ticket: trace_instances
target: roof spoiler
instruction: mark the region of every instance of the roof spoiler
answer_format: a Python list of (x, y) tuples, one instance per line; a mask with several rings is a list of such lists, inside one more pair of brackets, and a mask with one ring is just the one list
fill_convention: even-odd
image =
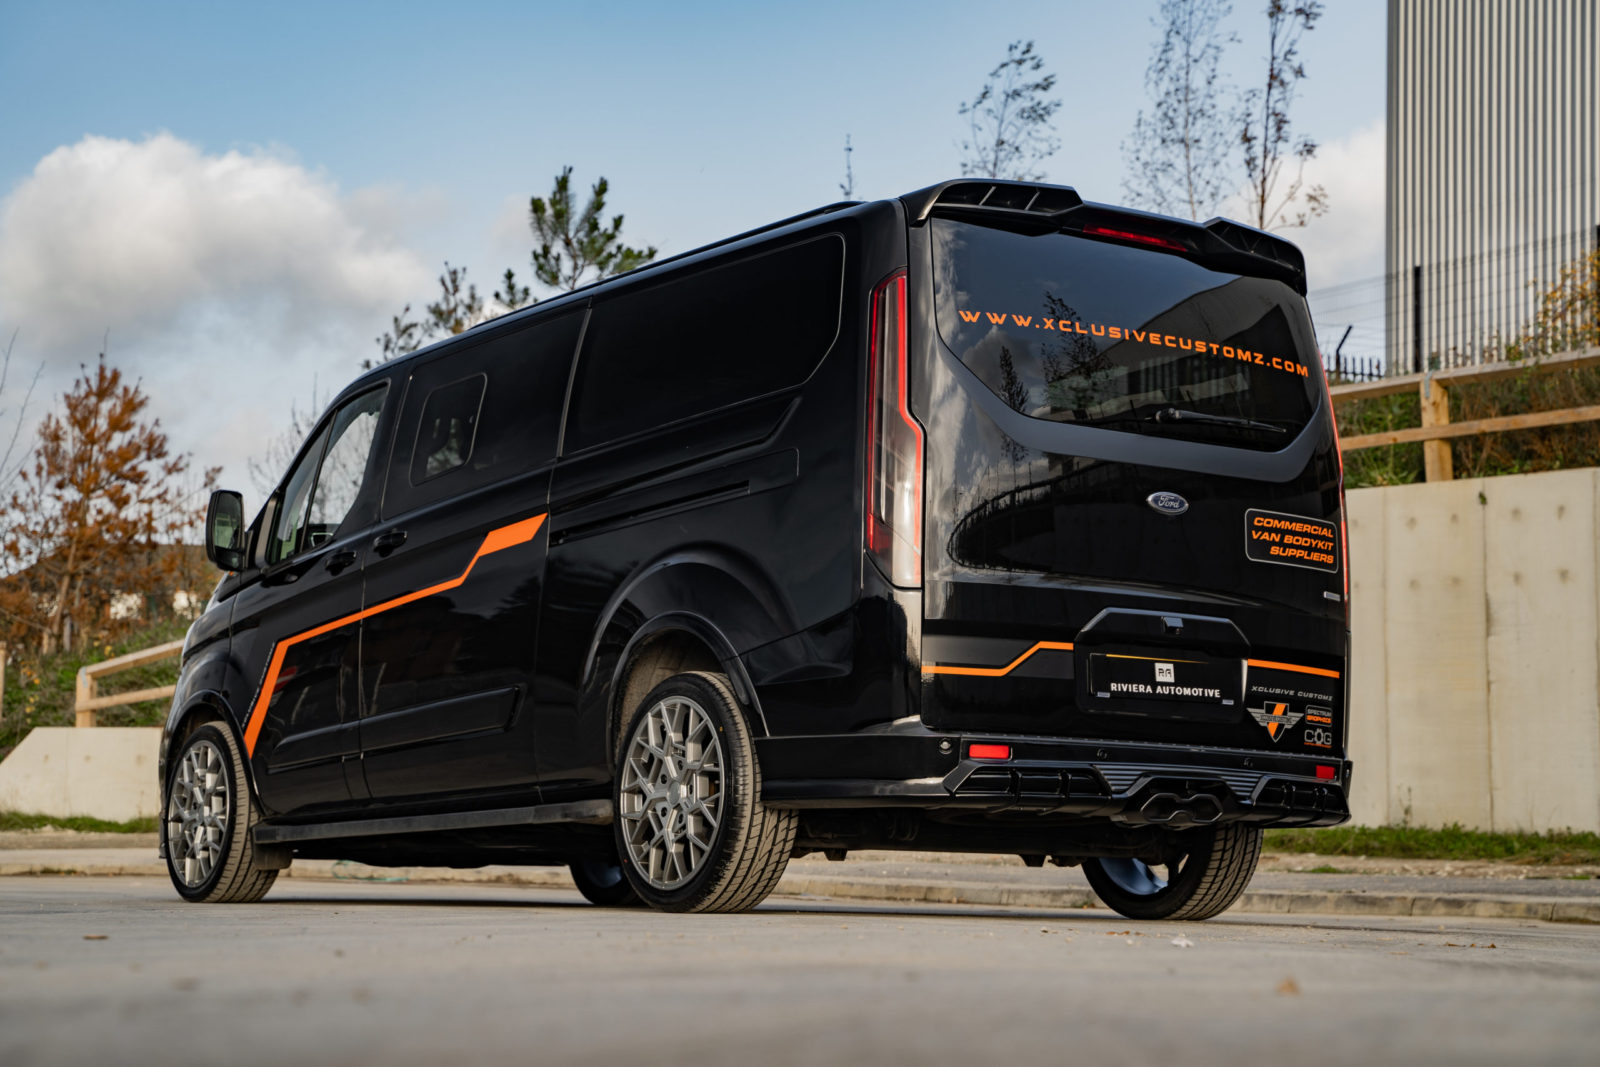
[(1246, 274), (1266, 274), (1284, 279), (1304, 296), (1306, 289), (1304, 256), (1294, 244), (1269, 233), (1220, 217), (1202, 224), (1131, 209), (1086, 202), (1070, 187), (1015, 181), (967, 179), (944, 182), (901, 197), (911, 226), (924, 225), (934, 214), (1033, 233), (1066, 232), (1082, 233), (1088, 227), (1132, 230), (1181, 244), (1186, 251), (1210, 265)]

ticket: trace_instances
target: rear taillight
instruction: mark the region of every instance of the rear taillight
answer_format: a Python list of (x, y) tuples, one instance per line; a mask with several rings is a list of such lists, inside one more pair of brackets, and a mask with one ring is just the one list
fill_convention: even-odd
[(1347, 623), (1349, 618), (1350, 574), (1350, 564), (1348, 552), (1347, 521), (1347, 508), (1345, 492), (1345, 474), (1337, 416), (1331, 397), (1331, 383), (1328, 382), (1326, 368), (1324, 363), (1324, 379), (1329, 412), (1333, 425), (1336, 457), (1338, 465), (1339, 479), (1339, 507), (1340, 555), (1343, 577), (1343, 598)]
[(903, 269), (885, 279), (873, 290), (868, 391), (865, 523), (865, 546), (895, 585), (920, 586), (924, 444), (922, 429), (910, 414), (907, 396), (906, 276)]

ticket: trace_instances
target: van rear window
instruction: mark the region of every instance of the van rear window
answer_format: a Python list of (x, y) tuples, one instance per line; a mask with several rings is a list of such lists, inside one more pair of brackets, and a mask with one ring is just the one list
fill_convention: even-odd
[(937, 327), (945, 343), (991, 390), (1013, 408), (1031, 417), (1271, 450), (1283, 447), (1315, 411), (1323, 382), (1305, 301), (1284, 282), (1213, 270), (1182, 256), (1068, 234), (1029, 235), (946, 219), (932, 222)]

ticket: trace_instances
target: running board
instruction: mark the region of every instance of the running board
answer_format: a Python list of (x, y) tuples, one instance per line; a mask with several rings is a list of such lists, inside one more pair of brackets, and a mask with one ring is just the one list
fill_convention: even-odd
[(603, 799), (512, 808), (428, 815), (369, 819), (302, 825), (258, 825), (252, 834), (257, 845), (288, 844), (305, 841), (434, 832), (495, 827), (559, 824), (609, 825), (613, 820), (613, 801)]

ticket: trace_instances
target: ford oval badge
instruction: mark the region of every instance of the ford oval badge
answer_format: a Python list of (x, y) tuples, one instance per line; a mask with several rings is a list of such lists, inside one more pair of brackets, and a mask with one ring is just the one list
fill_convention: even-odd
[(1171, 492), (1161, 491), (1150, 494), (1147, 498), (1148, 505), (1161, 514), (1174, 517), (1184, 514), (1189, 508), (1189, 502), (1181, 495)]

